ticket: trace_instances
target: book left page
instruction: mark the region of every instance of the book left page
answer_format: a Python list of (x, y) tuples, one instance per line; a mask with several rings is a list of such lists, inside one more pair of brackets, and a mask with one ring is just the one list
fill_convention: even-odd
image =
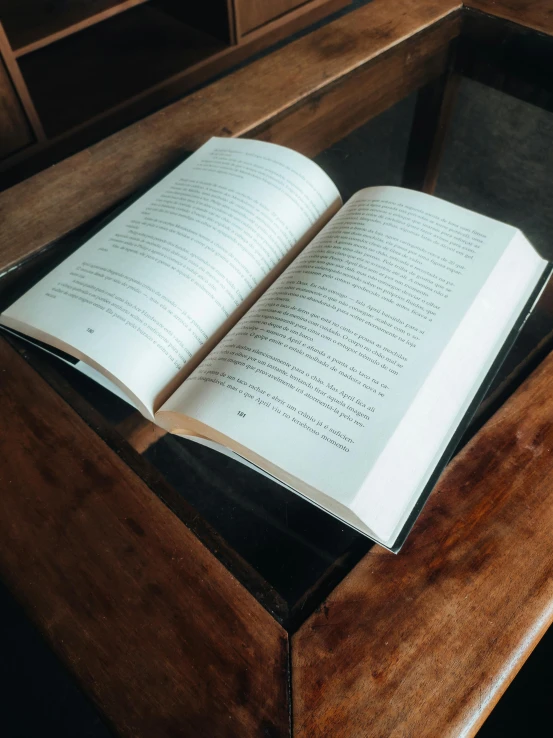
[(340, 207), (340, 196), (334, 184), (317, 165), (294, 151), (272, 144), (250, 140), (213, 138), (96, 234), (2, 314), (0, 324), (67, 351), (100, 371), (122, 389), (147, 417), (153, 418), (154, 412), (301, 249)]

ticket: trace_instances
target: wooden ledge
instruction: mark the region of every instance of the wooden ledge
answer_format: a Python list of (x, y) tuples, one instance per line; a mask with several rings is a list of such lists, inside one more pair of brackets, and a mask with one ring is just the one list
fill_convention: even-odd
[(221, 737), (286, 734), (288, 727), (288, 645), (286, 632), (147, 487), (59, 397), (4, 340), (0, 339), (0, 400), (3, 418), (0, 427), (0, 575), (57, 652), (123, 737), (166, 738), (177, 735)]
[(131, 194), (181, 157), (184, 152), (195, 150), (211, 136), (245, 136), (296, 106), (308, 97), (332, 86), (337, 80), (382, 57), (390, 50), (466, 7), (484, 12), (553, 36), (553, 0), (467, 0), (465, 5), (459, 0), (374, 0), (368, 4), (267, 56), (138, 122), (0, 194), (0, 275)]
[(140, 121), (0, 194), (0, 274), (53, 242), (131, 194), (189, 151), (195, 150), (211, 136), (244, 136), (261, 125), (406, 40), (460, 9), (460, 0), (398, 0), (392, 4), (385, 0), (375, 1), (335, 21), (244, 68)]
[(553, 406), (551, 400), (553, 353), (448, 466), (403, 549), (397, 557), (375, 546), (292, 639), (292, 668), (295, 736), (303, 738), (322, 738), (331, 735), (442, 738), (474, 735), (553, 619), (553, 558), (550, 553), (553, 525)]

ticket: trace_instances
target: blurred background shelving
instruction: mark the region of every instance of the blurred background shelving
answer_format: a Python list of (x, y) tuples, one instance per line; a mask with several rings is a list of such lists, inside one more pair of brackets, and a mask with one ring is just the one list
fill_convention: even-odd
[(0, 0), (0, 173), (4, 172), (4, 186), (11, 184), (9, 172), (17, 168), (29, 174), (168, 104), (199, 84), (231, 67), (273, 43), (349, 4), (349, 0), (162, 0)]

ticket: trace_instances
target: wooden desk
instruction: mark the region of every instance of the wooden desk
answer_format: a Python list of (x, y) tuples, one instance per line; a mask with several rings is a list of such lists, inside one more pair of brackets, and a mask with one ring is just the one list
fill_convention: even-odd
[[(289, 618), (257, 572), (158, 475), (140, 454), (153, 428), (127, 421), (115, 428), (39, 359), (30, 364), (3, 340), (0, 347), (1, 427), (0, 574), (121, 736), (376, 736), (473, 736), (553, 618), (553, 561), (550, 538), (553, 521), (553, 356), (545, 358), (553, 325), (552, 290), (546, 292), (482, 413), (500, 407), (462, 450), (443, 475), (403, 551), (397, 557), (373, 546), (344, 578), (338, 561), (314, 588), (320, 601), (308, 591)], [(468, 9), (455, 0), (376, 0), (372, 3), (105, 140), (0, 195), (1, 244), (0, 271), (6, 290), (68, 246), (62, 238), (126, 197), (186, 151), (193, 150), (211, 135), (258, 136), (314, 155), (420, 87), (406, 167), (405, 181), (432, 189), (456, 78), (461, 73), (547, 106), (553, 98), (549, 76), (537, 77), (532, 55), (538, 46), (542, 64), (553, 59), (553, 4), (472, 1)], [(536, 364), (540, 364), (507, 401), (503, 401)]]

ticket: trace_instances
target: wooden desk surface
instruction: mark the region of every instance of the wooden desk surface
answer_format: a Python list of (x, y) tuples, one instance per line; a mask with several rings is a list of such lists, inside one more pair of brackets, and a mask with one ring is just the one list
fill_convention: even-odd
[[(3, 340), (0, 346), (1, 447), (0, 574), (120, 735), (131, 736), (300, 736), (473, 736), (553, 618), (553, 588), (550, 532), (553, 522), (553, 405), (549, 392), (553, 379), (553, 357), (549, 357), (488, 422), (446, 471), (399, 557), (374, 547), (296, 633), (290, 637), (117, 455)], [(132, 192), (185, 150), (194, 149), (211, 135), (256, 135), (305, 147), (324, 147), (333, 112), (342, 110), (345, 131), (444, 72), (450, 43), (460, 34), (464, 8), (454, 0), (378, 0), (101, 142), (0, 195), (0, 272), (10, 279), (55, 245), (56, 240)], [(553, 36), (553, 4), (473, 1), (469, 6)], [(352, 91), (361, 79), (368, 104), (349, 119), (346, 113)], [(291, 664), (292, 722), (288, 685)]]

